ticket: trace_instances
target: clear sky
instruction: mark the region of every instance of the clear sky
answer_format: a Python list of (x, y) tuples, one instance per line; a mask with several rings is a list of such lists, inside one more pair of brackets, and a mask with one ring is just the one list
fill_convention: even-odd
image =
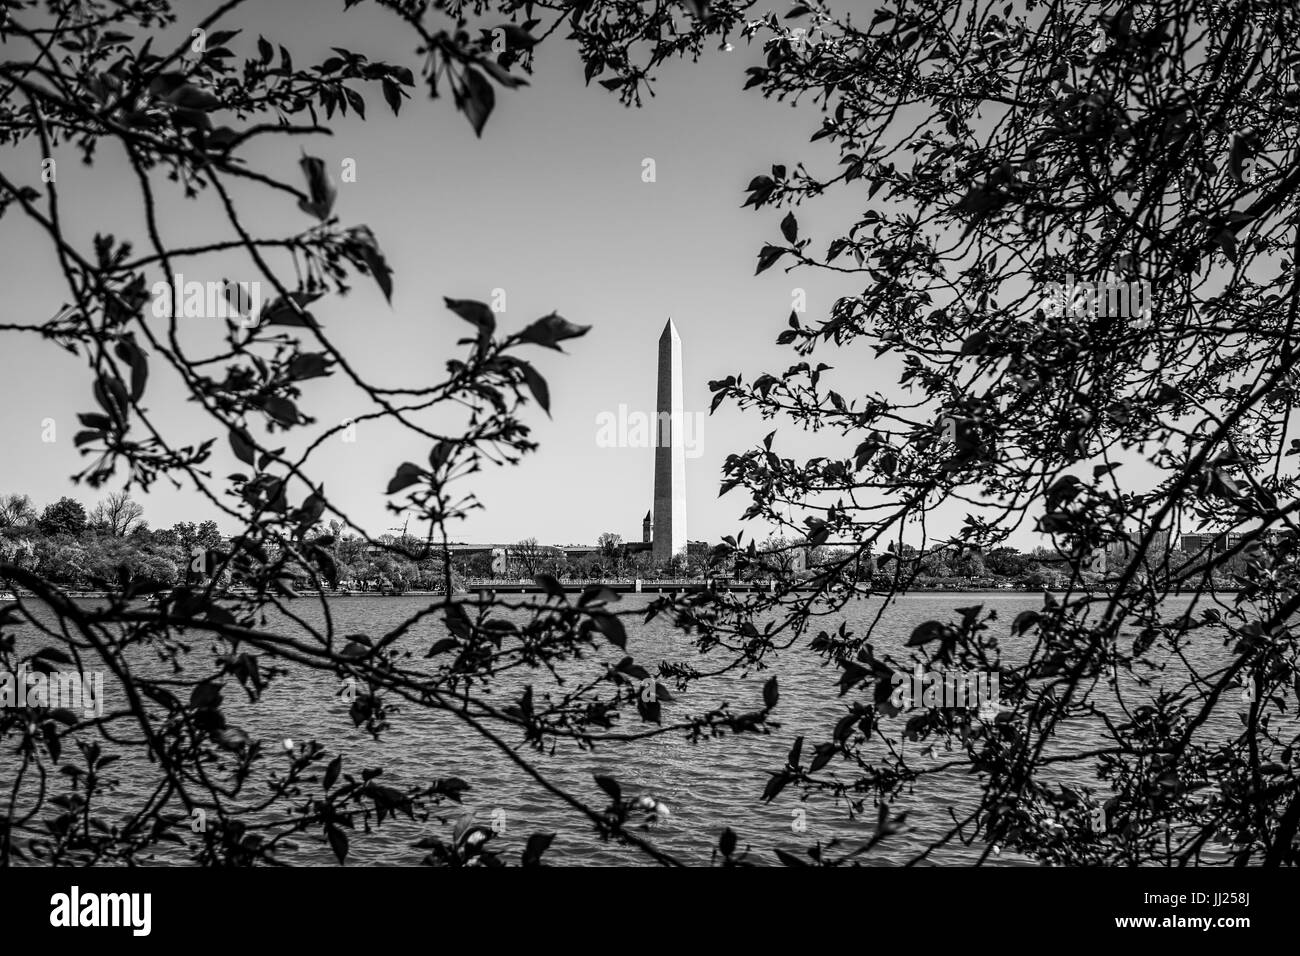
[[(264, 138), (249, 159), (295, 179), (299, 145), (326, 160), (336, 177), (343, 157), (356, 159), (357, 182), (341, 184), (336, 210), (344, 225), (370, 224), (396, 274), (392, 307), (364, 277), (346, 300), (331, 298), (314, 311), (360, 368), (390, 384), (416, 385), (438, 375), (469, 327), (442, 307), (442, 297), (489, 299), (503, 288), (507, 307), (498, 324), (510, 330), (552, 310), (594, 329), (563, 356), (535, 349), (536, 363), (551, 382), (553, 421), (537, 410), (530, 419), (542, 448), (519, 467), (476, 475), (470, 487), (487, 507), (464, 524), (461, 540), (588, 542), (607, 529), (636, 539), (652, 493), (652, 449), (600, 447), (597, 424), (600, 413), (654, 411), (656, 342), (667, 317), (673, 317), (683, 340), (686, 412), (708, 413), (710, 379), (786, 367), (794, 354), (772, 344), (789, 315), (794, 287), (806, 288), (810, 316), (822, 314), (853, 286), (835, 278), (774, 270), (754, 278), (757, 249), (777, 234), (780, 212), (741, 210), (748, 180), (772, 166), (817, 154), (806, 142), (818, 123), (815, 111), (772, 103), (740, 88), (760, 52), (745, 45), (667, 66), (643, 109), (626, 108), (596, 84), (585, 88), (576, 49), (557, 36), (540, 49), (531, 87), (498, 93), (497, 107), (479, 141), (446, 96), (434, 102), (420, 88), (395, 120), (375, 89), (367, 91), (368, 121), (339, 120), (332, 138)], [(36, 337), (0, 337), (0, 491), (30, 492), (40, 505), (68, 492), (90, 503), (98, 494), (67, 480), (82, 464), (72, 444), (77, 412), (95, 408), (83, 362)], [(243, 54), (259, 32), (274, 40), (290, 37), (296, 63), (320, 62), (333, 44), (416, 68), (412, 39), (383, 11), (320, 2), (305, 19), (299, 5), (256, 3), (231, 24), (246, 31), (230, 45)], [(67, 149), (56, 151), (57, 179), (70, 231), (88, 247), (94, 231), (110, 232), (146, 245), (137, 193), (121, 158), (107, 151), (89, 168)], [(717, 500), (721, 462), (771, 430), (771, 425), (725, 408), (703, 422), (697, 455), (687, 462), (690, 537), (712, 539), (734, 531), (746, 501), (739, 493)], [(339, 443), (321, 460), (328, 490), (373, 531), (394, 524), (384, 508), (383, 485), (402, 459), (423, 460), (428, 450), (383, 430), (361, 427), (356, 444)], [(48, 245), (13, 211), (0, 225), (0, 261), (5, 262), (6, 312), (26, 318), (47, 318), (69, 299)], [(231, 235), (210, 197), (168, 203), (163, 210), (164, 234), (177, 243)], [(259, 189), (241, 189), (244, 211), (255, 235), (286, 235), (312, 223), (290, 200)], [(199, 440), (215, 434), (162, 375), (149, 388), (147, 405), (162, 422)], [(216, 516), (196, 495), (159, 485), (142, 500), (153, 526)], [(329, 378), (308, 384), (303, 405), (329, 424), (360, 407)], [(189, 280), (248, 275), (241, 259), (189, 260)], [(7, 166), (21, 180), (39, 186), (39, 156), (27, 152), (27, 168)], [(223, 436), (214, 475), (236, 470)], [(208, 341), (211, 331), (190, 318), (194, 341)], [(645, 158), (655, 161), (656, 182), (641, 181)], [(865, 385), (882, 387), (870, 365), (860, 365)], [(826, 439), (786, 446), (826, 452)], [(55, 420), (55, 441), (42, 441), (44, 419)]]
[[(849, 276), (774, 268), (754, 277), (757, 250), (777, 236), (782, 211), (741, 209), (749, 180), (779, 162), (824, 171), (835, 162), (825, 144), (807, 142), (820, 123), (816, 108), (774, 103), (743, 89), (745, 68), (761, 61), (761, 51), (739, 41), (733, 51), (711, 49), (699, 63), (668, 63), (642, 109), (626, 108), (597, 84), (585, 88), (576, 49), (557, 34), (539, 49), (532, 86), (499, 94), (481, 141), (447, 96), (431, 101), (421, 86), (395, 119), (375, 88), (366, 90), (369, 121), (336, 117), (334, 137), (264, 137), (246, 153), (253, 165), (296, 180), (300, 146), (323, 158), (336, 177), (344, 158), (356, 160), (356, 183), (340, 182), (335, 211), (344, 225), (370, 225), (396, 274), (391, 308), (371, 281), (361, 276), (348, 298), (326, 298), (312, 309), (357, 368), (385, 385), (419, 385), (439, 376), (469, 326), (442, 307), (442, 296), (490, 300), (496, 288), (507, 294), (500, 327), (513, 330), (552, 310), (593, 329), (563, 356), (536, 348), (531, 357), (551, 383), (553, 421), (536, 408), (529, 419), (541, 448), (518, 468), (488, 470), (461, 484), (486, 506), (453, 531), (457, 540), (589, 543), (606, 530), (636, 540), (651, 503), (653, 448), (610, 448), (598, 439), (602, 416), (654, 411), (656, 342), (671, 316), (682, 337), (686, 411), (706, 416), (687, 466), (689, 538), (713, 540), (735, 531), (748, 500), (740, 490), (718, 500), (721, 464), (729, 453), (752, 447), (774, 425), (726, 405), (710, 417), (708, 380), (785, 368), (798, 357), (773, 342), (786, 325), (795, 288), (806, 290), (808, 321), (826, 314), (836, 297), (861, 290)], [(95, 408), (84, 362), (35, 337), (0, 336), (0, 491), (30, 492), (39, 506), (67, 492), (89, 503), (112, 489), (75, 488), (67, 478), (83, 465), (72, 444), (77, 413)], [(335, 45), (418, 69), (413, 39), (389, 14), (367, 4), (346, 13), (334, 2), (314, 4), (308, 18), (299, 4), (249, 3), (228, 26), (245, 30), (230, 46), (245, 55), (261, 32), (276, 43), (289, 37), (296, 64), (321, 62)], [(395, 430), (362, 425), (355, 443), (332, 442), (314, 461), (328, 493), (375, 534), (400, 522), (385, 511), (383, 488), (400, 461), (423, 461), (429, 449)], [(59, 187), (69, 230), (87, 249), (96, 230), (146, 244), (138, 195), (123, 159), (107, 150), (88, 168), (67, 149), (56, 151)], [(13, 211), (0, 224), (0, 258), (5, 268), (6, 313), (44, 319), (69, 300), (48, 244)], [(192, 441), (218, 436), (215, 477), (238, 469), (223, 437), (187, 403), (178, 383), (157, 374), (146, 403), (164, 426)], [(164, 235), (174, 245), (234, 237), (211, 196), (185, 202), (172, 185), (173, 199), (161, 210)], [(818, 355), (836, 370), (827, 378), (846, 397), (891, 387), (898, 366), (863, 347)], [(313, 223), (290, 198), (256, 187), (236, 190), (252, 234), (284, 237)], [(219, 516), (198, 495), (161, 484), (141, 499), (152, 526)], [(330, 426), (363, 407), (336, 377), (306, 383), (303, 407)], [(803, 433), (785, 422), (773, 448), (784, 456), (851, 455), (856, 441)], [(801, 233), (823, 248), (860, 211), (825, 201), (798, 213)], [(242, 257), (182, 260), (187, 279), (256, 278)], [(182, 20), (154, 48), (175, 44), (210, 7), (181, 2)], [(947, 537), (968, 508), (953, 503), (926, 527), (931, 537)], [(218, 345), (219, 321), (187, 319), (190, 342)], [(39, 155), (31, 150), (7, 173), (39, 187)], [(646, 158), (655, 162), (656, 182), (641, 180)], [(46, 419), (55, 421), (56, 441), (42, 441)]]

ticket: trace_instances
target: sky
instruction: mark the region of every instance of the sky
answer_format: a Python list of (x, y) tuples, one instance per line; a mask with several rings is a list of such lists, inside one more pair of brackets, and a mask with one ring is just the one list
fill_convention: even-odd
[[(699, 63), (667, 63), (643, 108), (628, 108), (598, 85), (584, 86), (577, 50), (558, 34), (539, 49), (530, 87), (497, 91), (497, 106), (479, 140), (447, 95), (432, 101), (420, 86), (395, 119), (374, 87), (365, 90), (369, 121), (336, 117), (333, 137), (263, 137), (245, 151), (251, 165), (297, 182), (300, 148), (324, 159), (340, 188), (334, 211), (345, 226), (368, 224), (396, 274), (391, 307), (371, 280), (359, 276), (349, 296), (323, 299), (312, 310), (361, 372), (388, 385), (417, 386), (438, 378), (470, 327), (443, 307), (443, 296), (487, 301), (503, 289), (506, 305), (497, 326), (512, 331), (553, 310), (592, 331), (567, 345), (567, 356), (535, 348), (528, 357), (550, 381), (552, 419), (534, 407), (525, 414), (541, 449), (514, 468), (491, 468), (460, 484), (485, 506), (450, 531), (458, 542), (592, 543), (604, 531), (637, 541), (652, 497), (653, 448), (604, 446), (599, 425), (611, 416), (654, 412), (657, 338), (670, 317), (682, 338), (686, 414), (702, 417), (686, 467), (689, 539), (714, 541), (737, 530), (748, 499), (741, 490), (717, 498), (725, 456), (757, 444), (774, 424), (726, 405), (710, 417), (708, 380), (782, 370), (799, 358), (774, 340), (786, 326), (796, 289), (806, 294), (808, 321), (827, 314), (836, 297), (861, 291), (849, 276), (774, 268), (754, 277), (758, 249), (776, 238), (784, 210), (741, 208), (747, 183), (776, 163), (828, 170), (835, 159), (824, 143), (808, 144), (821, 122), (817, 108), (775, 103), (741, 87), (762, 51), (739, 40), (732, 51), (710, 49)], [(90, 503), (121, 486), (122, 477), (97, 491), (69, 481), (84, 464), (73, 445), (77, 413), (95, 409), (83, 361), (33, 337), (4, 334), (0, 347), (0, 492), (28, 492), (40, 507), (66, 493)], [(321, 62), (335, 45), (419, 70), (412, 36), (382, 10), (328, 2), (302, 17), (300, 3), (250, 3), (228, 27), (245, 31), (228, 45), (243, 56), (262, 32), (275, 43), (289, 37), (296, 64)], [(395, 429), (361, 425), (352, 444), (334, 439), (314, 461), (327, 490), (357, 522), (376, 534), (402, 523), (385, 509), (384, 485), (401, 461), (424, 461), (429, 448)], [(125, 161), (108, 149), (88, 168), (71, 149), (54, 152), (67, 230), (87, 250), (96, 231), (132, 238), (139, 251), (148, 246), (137, 192)], [(13, 212), (0, 221), (0, 262), (4, 262), (7, 314), (41, 321), (69, 300), (48, 242)], [(212, 195), (189, 200), (173, 195), (160, 211), (163, 235), (173, 246), (234, 237)], [(288, 196), (243, 184), (234, 193), (253, 235), (285, 237), (313, 223)], [(890, 387), (898, 365), (861, 347), (817, 356), (834, 367), (833, 386), (848, 397)], [(217, 435), (179, 386), (159, 373), (151, 382), (145, 404), (166, 429), (196, 442)], [(152, 526), (215, 518), (227, 533), (233, 524), (192, 491), (160, 483), (139, 499)], [(308, 382), (301, 404), (328, 426), (361, 410), (355, 396), (333, 378)], [(773, 447), (781, 456), (852, 455), (855, 440), (803, 433), (787, 421)], [(800, 233), (824, 248), (852, 210), (824, 202), (799, 211)], [(243, 278), (250, 266), (237, 256), (181, 260), (186, 279)], [(181, 21), (154, 45), (170, 49), (210, 7), (182, 2)], [(182, 327), (188, 342), (218, 346), (220, 321), (187, 318)], [(945, 507), (926, 527), (934, 539), (952, 535), (967, 507)], [(29, 148), (6, 172), (39, 187), (40, 155)], [(222, 435), (211, 468), (217, 479), (239, 468)], [(338, 182), (343, 160), (355, 160), (356, 182)], [(644, 160), (654, 160), (655, 182), (643, 182)]]

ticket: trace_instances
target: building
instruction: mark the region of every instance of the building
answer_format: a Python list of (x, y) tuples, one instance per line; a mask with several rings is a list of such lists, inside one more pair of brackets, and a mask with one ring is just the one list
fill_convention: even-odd
[(681, 341), (673, 322), (669, 319), (659, 339), (656, 420), (657, 433), (655, 445), (652, 526), (652, 555), (657, 564), (668, 564), (687, 544), (685, 481), (684, 412)]
[(1237, 546), (1242, 536), (1238, 533), (1224, 533), (1201, 532), (1181, 535), (1180, 549), (1184, 554), (1193, 555), (1200, 553), (1222, 553)]
[[(708, 542), (688, 541), (686, 522), (684, 403), (683, 392), (681, 341), (672, 319), (666, 323), (659, 340), (657, 369), (656, 428), (653, 473), (653, 508), (643, 518), (640, 541), (626, 541), (620, 546), (623, 558), (649, 552), (655, 565), (666, 566), (683, 551), (691, 564), (706, 562), (710, 549)], [(493, 573), (508, 576), (527, 574), (527, 566), (539, 563), (573, 563), (601, 550), (597, 545), (527, 545), (528, 553), (522, 553), (523, 543), (507, 544), (494, 543), (478, 544), (455, 543), (447, 545), (454, 558), (470, 559), (480, 555), (491, 555)]]
[(640, 541), (624, 540), (619, 547), (619, 552), (622, 559), (626, 560), (637, 554), (651, 553), (652, 547), (652, 516), (648, 510), (642, 522), (642, 536)]
[[(1121, 568), (1128, 563), (1137, 551), (1144, 537), (1149, 532), (1143, 529), (1123, 533), (1123, 537), (1106, 544), (1100, 552), (1096, 552), (1091, 556), (1089, 569), (1101, 573)], [(1171, 535), (1167, 529), (1161, 529), (1152, 535), (1147, 552), (1148, 559), (1163, 554), (1167, 551)]]

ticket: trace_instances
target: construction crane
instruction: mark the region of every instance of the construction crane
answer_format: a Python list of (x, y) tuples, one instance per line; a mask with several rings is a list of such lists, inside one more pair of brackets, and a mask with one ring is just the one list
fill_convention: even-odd
[[(409, 512), (407, 512), (404, 524), (401, 529), (401, 541), (403, 546), (405, 546), (407, 535), (407, 529), (409, 526)], [(389, 532), (399, 530), (395, 527), (391, 528), (387, 530), (391, 531)]]

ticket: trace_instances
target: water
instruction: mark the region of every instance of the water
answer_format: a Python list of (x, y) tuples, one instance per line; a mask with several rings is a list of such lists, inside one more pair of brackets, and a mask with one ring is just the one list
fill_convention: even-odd
[[(554, 783), (599, 809), (605, 805), (591, 775), (615, 776), (627, 796), (649, 795), (669, 806), (672, 814), (643, 835), (686, 863), (707, 863), (724, 827), (735, 829), (741, 847), (753, 845), (755, 862), (775, 863), (774, 846), (799, 855), (816, 842), (844, 841), (844, 851), (862, 845), (875, 830), (874, 812), (852, 820), (845, 806), (824, 795), (802, 803), (792, 788), (767, 805), (760, 798), (770, 774), (783, 766), (794, 737), (805, 733), (804, 765), (846, 710), (836, 684), (840, 674), (801, 645), (772, 660), (772, 670), (700, 680), (663, 707), (663, 723), (728, 700), (739, 713), (759, 709), (762, 683), (775, 673), (780, 681), (779, 729), (767, 736), (729, 736), (691, 743), (678, 734), (584, 750), (562, 741), (553, 755), (520, 749)], [(332, 753), (345, 752), (345, 771), (384, 766), (383, 782), (393, 786), (425, 786), (435, 777), (459, 776), (471, 784), (461, 807), (446, 806), (447, 823), (388, 820), (370, 833), (352, 832), (349, 865), (418, 863), (425, 852), (410, 845), (425, 835), (448, 837), (457, 814), (474, 811), (505, 830), (492, 845), (514, 862), (529, 834), (540, 830), (557, 834), (545, 859), (551, 864), (640, 864), (648, 861), (636, 849), (599, 841), (588, 822), (520, 770), (504, 753), (453, 716), (404, 705), (379, 743), (351, 723), (334, 675), (297, 670), (275, 681), (259, 704), (250, 708), (234, 681), (227, 684), (223, 709), (229, 721), (265, 743), (274, 763), (281, 740), (317, 740)], [(956, 608), (980, 604), (999, 613), (993, 629), (1006, 655), (1014, 656), (1017, 641), (1007, 637), (1010, 623), (1018, 612), (1043, 606), (1041, 594), (922, 594), (901, 598), (886, 611), (872, 640), (878, 652), (904, 659), (903, 644), (916, 626), (929, 619), (955, 620)], [(925, 780), (894, 803), (894, 811), (907, 810), (909, 831), (889, 838), (866, 859), (881, 866), (905, 863), (952, 825), (951, 811), (972, 807), (979, 794), (975, 779), (961, 771)], [(336, 633), (379, 635), (427, 605), (428, 598), (358, 597), (329, 600)], [(687, 638), (660, 619), (644, 625), (636, 615), (627, 618), (628, 652), (653, 673), (655, 663), (695, 653)], [(128, 752), (111, 770), (119, 782), (104, 815), (124, 814), (157, 782), (157, 768)], [(333, 858), (319, 833), (298, 836), (299, 847), (282, 858), (296, 864), (332, 864)], [(440, 622), (429, 617), (416, 626), (406, 641), (416, 660), (444, 631)], [(858, 599), (840, 615), (859, 633), (876, 615), (880, 599)], [(512, 702), (525, 681), (547, 684), (546, 674), (534, 672), (505, 680), (491, 692), (501, 706)], [(929, 863), (974, 863), (985, 847), (954, 844), (934, 853)], [(603, 645), (600, 653), (579, 665), (588, 676), (619, 659), (618, 649)], [(1060, 781), (1095, 786), (1086, 766), (1062, 765)], [(323, 619), (319, 602), (301, 600), (291, 609), (313, 625)], [(0, 758), (0, 785), (7, 789), (15, 759), (11, 752)], [(1088, 738), (1068, 728), (1056, 748), (1087, 745)], [(621, 610), (644, 608), (652, 598), (632, 594), (616, 605)], [(850, 768), (834, 759), (822, 773), (852, 779)], [(1195, 651), (1207, 661), (1222, 655), (1222, 647), (1211, 642)], [(942, 740), (934, 757), (918, 757), (918, 766), (933, 765), (945, 757)], [(1030, 862), (1005, 852), (989, 861), (1006, 865)], [(195, 641), (194, 657), (206, 663), (207, 642)], [(627, 731), (649, 726), (626, 720), (614, 728)], [(817, 628), (834, 629), (840, 617), (822, 618)], [(915, 755), (933, 741), (903, 744)], [(1226, 725), (1210, 724), (1208, 732), (1229, 733)]]

